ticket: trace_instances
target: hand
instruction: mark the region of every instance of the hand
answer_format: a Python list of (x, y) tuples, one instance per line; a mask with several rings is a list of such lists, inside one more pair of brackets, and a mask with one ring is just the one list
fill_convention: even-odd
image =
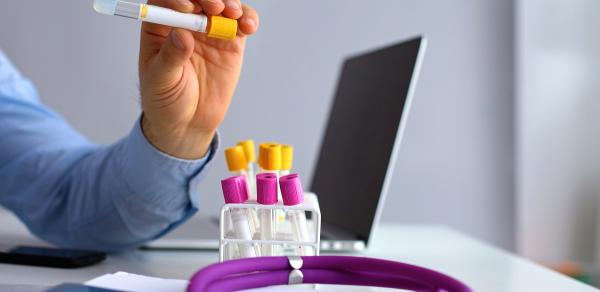
[(219, 15), (238, 20), (238, 35), (235, 40), (224, 40), (209, 38), (205, 34), (148, 23), (142, 25), (139, 61), (140, 87), (143, 111), (142, 128), (145, 136), (155, 147), (164, 152), (183, 159), (198, 159), (206, 154), (217, 129), (226, 114), (237, 84), (242, 66), (246, 37), (256, 32), (260, 21), (255, 10), (237, 0), (151, 0), (147, 3), (168, 8), (187, 13), (202, 13), (208, 15)]

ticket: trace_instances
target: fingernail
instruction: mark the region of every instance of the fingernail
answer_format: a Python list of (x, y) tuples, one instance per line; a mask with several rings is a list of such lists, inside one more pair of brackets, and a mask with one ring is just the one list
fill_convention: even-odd
[(188, 0), (178, 0), (179, 3), (184, 6), (189, 6), (193, 4)]
[(230, 8), (230, 9), (239, 10), (241, 8), (237, 1), (236, 1), (231, 0), (226, 2), (226, 6)]
[(174, 46), (178, 49), (184, 49), (184, 45), (181, 39), (176, 32), (177, 31), (172, 31), (170, 35), (171, 35), (171, 39)]

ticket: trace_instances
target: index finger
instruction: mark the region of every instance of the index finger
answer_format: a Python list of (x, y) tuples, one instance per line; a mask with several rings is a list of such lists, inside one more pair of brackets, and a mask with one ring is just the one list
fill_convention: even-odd
[(222, 15), (225, 17), (232, 19), (239, 19), (243, 14), (242, 6), (240, 0), (225, 0), (225, 8), (223, 11)]
[(243, 14), (238, 20), (240, 32), (246, 35), (250, 35), (255, 33), (259, 26), (259, 17), (257, 11), (248, 5), (243, 3)]
[(199, 2), (202, 8), (202, 10), (205, 14), (210, 15), (219, 15), (224, 12), (225, 7), (225, 3), (221, 0), (200, 0)]

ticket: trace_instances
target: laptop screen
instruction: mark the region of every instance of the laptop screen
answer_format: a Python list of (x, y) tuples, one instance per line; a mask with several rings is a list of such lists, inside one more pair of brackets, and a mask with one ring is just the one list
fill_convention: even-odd
[(319, 199), (323, 223), (348, 232), (367, 242), (374, 222), (379, 201), (384, 189), (384, 184), (392, 158), (398, 131), (405, 106), (422, 42), (420, 37), (379, 50), (347, 59), (344, 63), (322, 144), (312, 181), (311, 191), (316, 193)]

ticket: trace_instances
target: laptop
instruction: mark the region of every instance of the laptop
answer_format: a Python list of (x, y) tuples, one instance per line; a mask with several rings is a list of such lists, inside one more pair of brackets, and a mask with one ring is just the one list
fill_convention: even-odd
[[(415, 88), (426, 45), (425, 37), (417, 37), (390, 46), (347, 58), (344, 62), (320, 151), (309, 190), (317, 195), (322, 215), (321, 251), (360, 251), (366, 249), (380, 216), (391, 180), (397, 154), (406, 124), (412, 96)], [(175, 249), (218, 249), (219, 228), (218, 219), (197, 216), (165, 236), (148, 244), (146, 248)]]

